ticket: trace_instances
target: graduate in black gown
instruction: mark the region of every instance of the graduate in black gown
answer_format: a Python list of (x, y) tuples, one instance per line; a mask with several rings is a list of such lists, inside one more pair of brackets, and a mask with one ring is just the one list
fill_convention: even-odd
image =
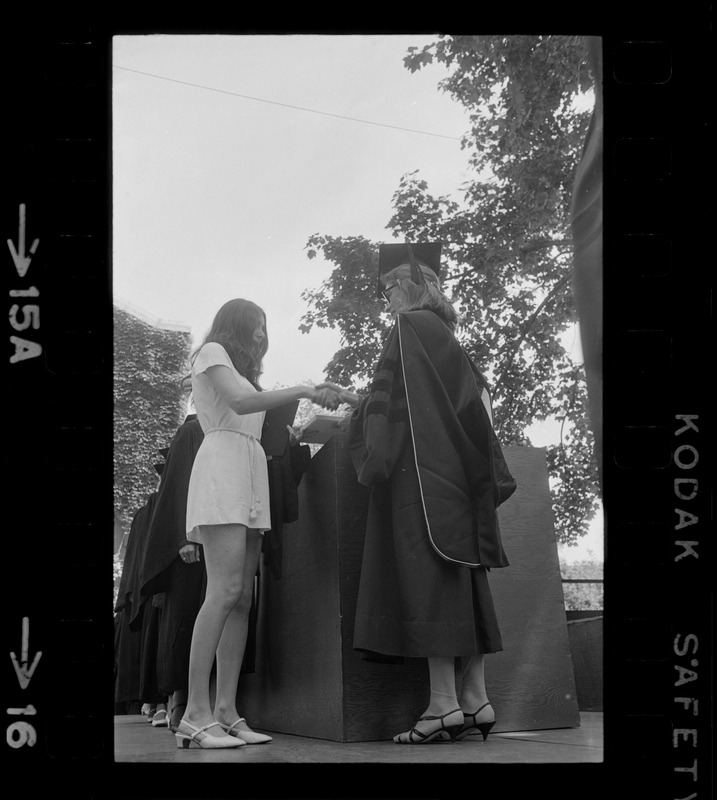
[(151, 689), (142, 677), (142, 625), (144, 605), (139, 592), (139, 574), (146, 545), (147, 533), (157, 495), (152, 493), (134, 515), (130, 528), (115, 608), (115, 702), (117, 713), (137, 712), (143, 703), (156, 703), (157, 697), (147, 697), (147, 691)]
[[(158, 639), (162, 612), (163, 594), (148, 594), (142, 591), (142, 576), (146, 560), (150, 533), (159, 497), (159, 492), (153, 492), (147, 502), (141, 528), (142, 536), (137, 545), (128, 590), (130, 606), (129, 629), (139, 635), (139, 691), (143, 708), (147, 710), (148, 721), (155, 727), (167, 726), (166, 695), (158, 686), (157, 671)], [(155, 464), (155, 469), (161, 478), (163, 464)]]
[(206, 575), (201, 555), (201, 546), (188, 542), (185, 533), (187, 490), (193, 460), (204, 436), (196, 415), (189, 415), (175, 433), (169, 446), (163, 451), (165, 462), (153, 516), (149, 529), (141, 579), (141, 593), (146, 596), (163, 595), (162, 613), (158, 635), (157, 664), (157, 679), (160, 690), (169, 698), (170, 728), (175, 727), (182, 714), (186, 699), (189, 653), (194, 620), (204, 598)]
[[(395, 319), (376, 367), (368, 396), (362, 398), (344, 391), (341, 398), (355, 407), (349, 426), (349, 445), (360, 483), (370, 488), (368, 515), (355, 624), (354, 647), (375, 658), (427, 657), (431, 691), (427, 710), (411, 731), (397, 735), (393, 741), (413, 744), (480, 733), (485, 737), (496, 720), (485, 687), (484, 656), (502, 650), (502, 640), (488, 582), (488, 570), (509, 565), (501, 541), (496, 508), (516, 490), (492, 426), (487, 383), (453, 334), (458, 315), (441, 290), (438, 277), (440, 245), (382, 245), (379, 257), (381, 290)], [(460, 698), (456, 691), (455, 662), (460, 659), (463, 675)]]

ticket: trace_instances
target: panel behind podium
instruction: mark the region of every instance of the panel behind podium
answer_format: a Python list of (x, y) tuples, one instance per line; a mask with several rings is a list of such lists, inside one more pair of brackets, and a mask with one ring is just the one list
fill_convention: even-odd
[[(343, 434), (338, 434), (318, 451), (300, 485), (300, 520), (282, 528), (283, 563), (280, 579), (264, 569), (261, 574), (255, 673), (241, 676), (237, 708), (259, 729), (345, 742), (387, 739), (412, 726), (428, 704), (428, 673), (425, 659), (406, 659), (402, 665), (368, 662), (351, 646), (369, 492), (358, 483)], [(498, 510), (505, 549), (512, 566), (490, 571), (489, 579), (503, 636), (504, 652), (486, 656), (487, 689), (498, 718), (494, 732), (569, 727), (580, 725), (567, 629), (544, 451), (536, 448), (504, 447), (505, 458), (518, 483), (518, 491)]]

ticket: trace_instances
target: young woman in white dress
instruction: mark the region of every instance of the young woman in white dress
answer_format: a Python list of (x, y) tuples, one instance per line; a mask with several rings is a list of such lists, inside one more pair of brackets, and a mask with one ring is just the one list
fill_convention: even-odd
[[(258, 381), (268, 344), (265, 313), (251, 301), (235, 298), (220, 308), (205, 339), (192, 358), (191, 380), (193, 399), (204, 436), (192, 468), (187, 502), (187, 540), (201, 544), (207, 575), (206, 598), (195, 620), (190, 653), (188, 694), (185, 712), (175, 734), (178, 747), (224, 748), (272, 741), (271, 737), (252, 731), (236, 709), (237, 687), (246, 643), (254, 580), (259, 561), (262, 533), (271, 528), (267, 462), (259, 441), (266, 411), (304, 397), (333, 410), (339, 404), (338, 393), (322, 384), (317, 387), (300, 385), (273, 391), (262, 391)], [(216, 696), (213, 710), (210, 703), (210, 676), (216, 656)]]

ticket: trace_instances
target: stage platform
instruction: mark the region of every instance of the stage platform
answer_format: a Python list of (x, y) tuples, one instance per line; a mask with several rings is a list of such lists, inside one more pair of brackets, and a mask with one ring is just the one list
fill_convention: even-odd
[(275, 741), (264, 745), (240, 747), (229, 751), (216, 751), (196, 749), (181, 750), (176, 747), (175, 738), (168, 728), (153, 728), (142, 715), (115, 716), (115, 762), (150, 763), (361, 763), (369, 764), (408, 763), (422, 764), (457, 763), (533, 763), (537, 764), (560, 763), (570, 764), (601, 763), (603, 759), (603, 714), (599, 712), (582, 712), (580, 716), (580, 727), (491, 734), (485, 742), (479, 737), (458, 742), (410, 746), (398, 745), (391, 741), (355, 742), (342, 743), (293, 735), (272, 733)]

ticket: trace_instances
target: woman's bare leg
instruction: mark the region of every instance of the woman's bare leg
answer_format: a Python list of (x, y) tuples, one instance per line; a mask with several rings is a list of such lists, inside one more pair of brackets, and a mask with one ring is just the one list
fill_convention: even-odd
[[(475, 712), (485, 704), (489, 702), (485, 682), (485, 673), (484, 668), (485, 658), (482, 654), (466, 659), (462, 659), (462, 666), (463, 678), (460, 696), (460, 705), (464, 713), (471, 714)], [(478, 722), (487, 722), (494, 719), (495, 715), (491, 706), (487, 706), (482, 710), (477, 719)]]
[[(420, 721), (415, 724), (415, 730), (427, 736), (443, 727), (462, 725), (463, 719), (456, 693), (455, 670), (455, 659), (451, 657), (428, 658), (428, 662), (430, 685), (430, 695), (429, 706), (421, 716), (442, 716), (448, 714), (444, 719), (442, 724), (440, 720), (428, 720)], [(393, 741), (406, 742), (412, 739), (421, 739), (415, 734), (411, 738), (408, 731), (395, 736)]]
[[(214, 721), (210, 700), (209, 688), (211, 671), (227, 617), (242, 595), (247, 542), (246, 529), (243, 525), (219, 525), (200, 528), (200, 534), (207, 576), (207, 586), (205, 599), (195, 620), (190, 651), (189, 672), (189, 685), (184, 719), (196, 727), (208, 725)], [(227, 736), (218, 724), (207, 731), (215, 736)]]
[(430, 700), (425, 715), (442, 715), (459, 707), (456, 691), (455, 670), (455, 660), (452, 656), (443, 658), (427, 658), (428, 662), (430, 685)]
[(241, 596), (227, 616), (217, 650), (217, 670), (216, 699), (213, 718), (227, 725), (233, 724), (240, 715), (236, 708), (237, 688), (247, 640), (255, 577), (260, 558), (262, 536), (257, 530), (248, 529), (246, 536), (247, 542)]

